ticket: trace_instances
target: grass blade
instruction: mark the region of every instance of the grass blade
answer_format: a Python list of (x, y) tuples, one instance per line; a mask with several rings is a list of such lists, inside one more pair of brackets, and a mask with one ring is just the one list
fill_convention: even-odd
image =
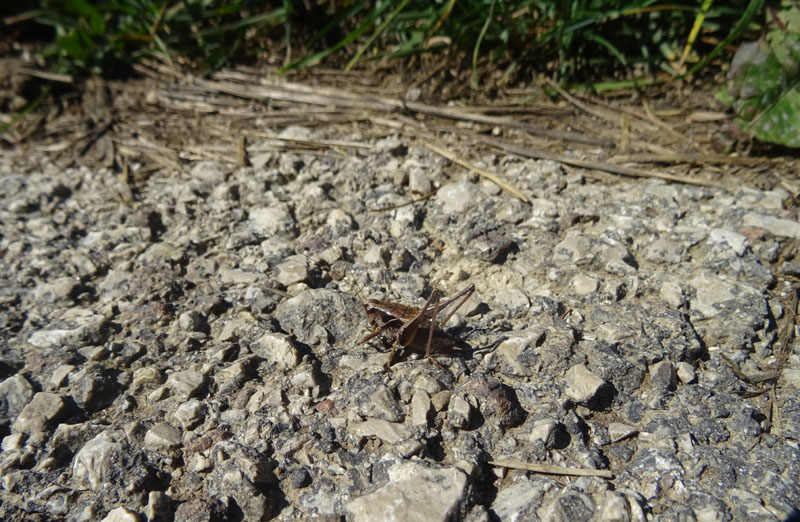
[(381, 25), (377, 27), (373, 34), (368, 39), (358, 50), (351, 60), (347, 64), (344, 71), (349, 71), (359, 60), (362, 55), (372, 44), (386, 29), (411, 0), (403, 0), (400, 4), (386, 19)]

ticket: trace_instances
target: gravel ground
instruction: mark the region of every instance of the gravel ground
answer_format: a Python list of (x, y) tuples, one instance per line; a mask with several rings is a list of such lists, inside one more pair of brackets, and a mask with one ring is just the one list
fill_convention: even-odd
[[(796, 214), (783, 206), (789, 192), (690, 187), (656, 180), (595, 183), (552, 162), (486, 155), (481, 161), (532, 198), (527, 204), (415, 144), (390, 135), (359, 154), (262, 153), (245, 169), (209, 161), (192, 163), (189, 176), (155, 171), (132, 194), (113, 172), (5, 162), (0, 169), (0, 349), (0, 517), (4, 520), (298, 520), (599, 520), (783, 520), (797, 516), (800, 503), (800, 356), (794, 338), (798, 264), (792, 260), (800, 233)], [(476, 290), (436, 336), (434, 364), (412, 346), (399, 352), (389, 371), (384, 370), (393, 341), (391, 331), (360, 344), (370, 330), (363, 304), (368, 297), (421, 307), (435, 289), (451, 297), (472, 283)], [(519, 470), (523, 463), (609, 471), (611, 476), (568, 476)], [(322, 131), (288, 127), (283, 134), (302, 138), (328, 138)], [(400, 206), (437, 188), (433, 198)], [(363, 140), (354, 132), (337, 139)]]

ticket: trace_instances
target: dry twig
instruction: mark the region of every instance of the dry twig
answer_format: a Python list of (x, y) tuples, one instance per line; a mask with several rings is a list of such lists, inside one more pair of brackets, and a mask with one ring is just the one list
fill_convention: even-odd
[(445, 149), (427, 142), (425, 144), (429, 149), (462, 166), (473, 171), (495, 183), (510, 194), (527, 203), (529, 200), (523, 193), (491, 172), (484, 170), (469, 162), (461, 158), (455, 154)]
[(594, 476), (611, 479), (615, 477), (610, 470), (602, 470), (583, 468), (563, 467), (544, 464), (536, 464), (522, 461), (510, 460), (493, 460), (488, 462), (490, 465), (515, 469), (520, 469), (539, 473), (560, 475), (573, 476)]
[(521, 156), (538, 159), (545, 159), (579, 167), (599, 170), (607, 172), (631, 177), (654, 178), (694, 185), (725, 189), (723, 185), (715, 182), (657, 172), (652, 172), (601, 162), (577, 159), (553, 153), (506, 143), (499, 140), (483, 137), (482, 141), (501, 150)]

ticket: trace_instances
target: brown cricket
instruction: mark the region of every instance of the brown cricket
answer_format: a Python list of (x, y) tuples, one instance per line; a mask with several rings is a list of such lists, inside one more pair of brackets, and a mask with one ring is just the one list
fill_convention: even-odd
[[(418, 308), (392, 302), (370, 299), (363, 303), (368, 318), (373, 327), (373, 331), (358, 342), (363, 344), (384, 332), (391, 332), (395, 339), (385, 369), (390, 368), (398, 346), (415, 349), (420, 351), (424, 348), (426, 359), (434, 364), (439, 365), (430, 355), (434, 344), (434, 336), (438, 337), (436, 349), (451, 348), (454, 344), (453, 340), (438, 328), (446, 323), (450, 318), (469, 298), (476, 288), (472, 283), (452, 297), (442, 302), (438, 291), (434, 290), (423, 306)], [(439, 314), (455, 301), (459, 301), (441, 320), (437, 319)]]

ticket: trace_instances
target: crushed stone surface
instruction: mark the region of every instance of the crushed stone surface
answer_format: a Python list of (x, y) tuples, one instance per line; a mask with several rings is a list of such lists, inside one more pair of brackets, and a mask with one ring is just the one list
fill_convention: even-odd
[[(145, 176), (127, 201), (119, 176), (109, 170), (65, 169), (33, 159), (21, 166), (4, 161), (0, 170), (0, 517), (4, 520), (470, 520), (686, 520), (707, 521), (786, 520), (800, 508), (800, 351), (793, 335), (797, 268), (792, 259), (800, 233), (796, 213), (784, 204), (790, 193), (740, 187), (729, 191), (646, 180), (595, 183), (552, 162), (487, 155), (480, 162), (532, 198), (527, 204), (420, 146), (390, 135), (357, 152), (322, 154), (264, 153), (249, 168), (216, 161), (196, 161), (182, 174), (160, 170)], [(435, 289), (446, 299), (472, 284), (476, 290), (433, 336), (433, 362), (424, 358), (431, 316), (418, 318), (416, 339), (409, 331), (415, 311), (395, 306), (395, 315), (377, 318), (387, 331), (361, 343), (372, 330), (364, 305), (369, 299), (421, 308)], [(611, 471), (613, 478), (548, 474), (491, 465), (490, 460)], [(290, 127), (281, 132), (325, 139), (323, 130)], [(404, 335), (389, 370), (384, 369), (394, 342)], [(363, 140), (356, 132), (339, 139)]]

